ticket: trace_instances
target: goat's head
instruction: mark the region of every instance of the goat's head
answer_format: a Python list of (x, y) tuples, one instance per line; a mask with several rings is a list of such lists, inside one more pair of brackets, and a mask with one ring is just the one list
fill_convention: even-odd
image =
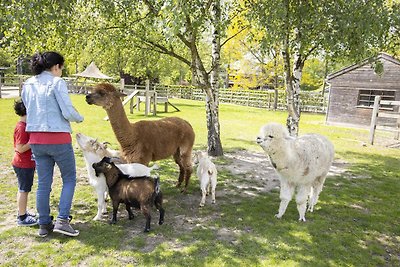
[(288, 131), (283, 125), (276, 123), (269, 123), (260, 128), (260, 132), (256, 140), (256, 141), (264, 150), (264, 151), (268, 153), (273, 151), (274, 149), (274, 145), (272, 145), (276, 142), (281, 142), (281, 141), (290, 137)]
[(108, 142), (105, 142), (101, 143), (97, 141), (98, 140), (80, 133), (76, 133), (76, 138), (77, 142), (83, 151), (91, 152), (95, 153), (99, 155), (105, 155), (106, 153), (107, 146)]
[(201, 159), (206, 158), (208, 157), (207, 152), (200, 151), (196, 151), (196, 153), (195, 151), (192, 158), (193, 164), (197, 164), (199, 163)]
[(96, 176), (99, 176), (100, 173), (105, 173), (109, 172), (113, 167), (114, 169), (114, 164), (112, 163), (110, 158), (106, 157), (104, 157), (100, 162), (94, 163), (93, 162), (92, 166), (95, 171)]
[(110, 109), (116, 101), (121, 101), (121, 99), (119, 98), (126, 96), (126, 94), (119, 92), (112, 84), (106, 83), (100, 83), (95, 86), (92, 89), (90, 94), (86, 95), (86, 102), (90, 105), (94, 104), (102, 107), (105, 109)]

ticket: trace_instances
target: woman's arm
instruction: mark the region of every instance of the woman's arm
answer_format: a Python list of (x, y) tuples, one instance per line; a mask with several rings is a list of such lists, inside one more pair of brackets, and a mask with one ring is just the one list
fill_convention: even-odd
[(84, 120), (83, 116), (79, 114), (73, 106), (68, 93), (68, 89), (66, 83), (63, 79), (61, 79), (57, 81), (57, 82), (54, 89), (55, 96), (58, 103), (62, 112), (63, 117), (67, 120), (73, 122), (81, 122)]

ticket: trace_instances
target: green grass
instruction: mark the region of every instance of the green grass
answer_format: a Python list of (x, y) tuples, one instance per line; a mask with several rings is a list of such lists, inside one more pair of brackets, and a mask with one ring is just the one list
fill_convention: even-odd
[[(217, 204), (198, 209), (200, 197), (197, 180), (193, 175), (187, 196), (181, 193), (174, 187), (178, 172), (172, 160), (159, 161), (162, 188), (165, 198), (166, 217), (165, 224), (161, 226), (156, 225), (158, 214), (153, 210), (152, 231), (148, 234), (142, 233), (144, 222), (143, 216), (137, 212), (134, 221), (128, 221), (122, 204), (118, 224), (110, 226), (106, 221), (92, 222), (97, 210), (94, 189), (88, 184), (81, 150), (76, 149), (78, 179), (72, 212), (74, 217), (74, 224), (82, 233), (76, 238), (68, 238), (54, 234), (44, 239), (37, 237), (37, 228), (19, 228), (15, 226), (15, 219), (17, 183), (10, 163), (13, 155), (12, 140), (13, 129), (18, 118), (13, 112), (13, 99), (0, 99), (0, 189), (0, 266), (28, 265), (33, 266), (101, 266), (396, 266), (400, 265), (400, 211), (398, 198), (400, 190), (400, 150), (388, 148), (382, 145), (389, 134), (379, 133), (377, 145), (373, 146), (366, 145), (369, 132), (365, 130), (324, 125), (325, 116), (302, 113), (300, 133), (315, 132), (325, 135), (334, 143), (336, 152), (335, 162), (346, 162), (346, 172), (328, 178), (315, 212), (307, 215), (307, 223), (298, 223), (296, 205), (291, 201), (284, 217), (280, 220), (273, 218), (279, 206), (279, 192), (275, 190), (250, 197), (242, 194), (218, 194), (226, 190), (240, 190), (231, 185), (246, 179), (243, 175), (236, 176), (227, 171), (219, 171), (217, 191)], [(270, 121), (285, 122), (287, 112), (273, 112), (260, 109), (220, 104), (221, 139), (225, 152), (241, 149), (262, 153), (261, 149), (254, 141), (261, 126)], [(103, 120), (105, 113), (100, 107), (86, 105), (83, 96), (72, 96), (75, 106), (86, 119), (82, 124), (72, 124), (74, 133), (80, 132), (110, 142), (115, 149), (119, 146), (108, 122)], [(172, 103), (180, 108), (181, 112), (159, 113), (157, 117), (178, 116), (188, 120), (192, 125), (196, 134), (195, 149), (205, 149), (207, 141), (204, 102), (173, 99)], [(56, 176), (51, 195), (52, 213), (55, 214), (60, 188), (60, 177)], [(127, 115), (131, 121), (142, 119), (154, 119), (136, 112)], [(28, 204), (34, 210), (36, 185), (35, 184)], [(216, 164), (221, 166), (231, 164), (227, 158), (215, 159)]]

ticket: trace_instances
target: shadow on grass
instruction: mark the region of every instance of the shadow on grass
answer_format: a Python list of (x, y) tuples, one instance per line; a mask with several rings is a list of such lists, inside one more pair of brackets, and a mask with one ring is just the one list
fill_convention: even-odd
[[(396, 204), (398, 199), (400, 166), (397, 158), (378, 155), (349, 152), (347, 156), (357, 158), (360, 163), (349, 166), (349, 171), (328, 178), (315, 211), (306, 215), (307, 222), (299, 222), (295, 201), (291, 201), (283, 218), (279, 220), (273, 217), (279, 206), (279, 192), (275, 190), (249, 195), (239, 192), (222, 195), (218, 193), (247, 178), (221, 171), (218, 177), (217, 196), (217, 204), (213, 205), (207, 202), (205, 208), (198, 208), (200, 197), (197, 180), (193, 174), (188, 194), (181, 194), (174, 186), (177, 179), (176, 165), (170, 160), (160, 162), (162, 172), (161, 181), (165, 199), (166, 217), (164, 225), (157, 225), (158, 213), (153, 209), (151, 213), (153, 217), (150, 234), (143, 233), (144, 219), (141, 213), (135, 212), (136, 218), (131, 221), (127, 220), (123, 205), (120, 205), (120, 216), (116, 225), (109, 225), (107, 221), (95, 222), (90, 220), (95, 212), (94, 204), (90, 207), (85, 203), (75, 205), (75, 209), (85, 210), (87, 222), (74, 224), (82, 233), (76, 238), (85, 248), (81, 253), (88, 257), (93, 254), (116, 258), (127, 256), (142, 265), (195, 266), (220, 265), (232, 266), (283, 265), (316, 266), (394, 266), (399, 264), (399, 211)], [(71, 238), (53, 235), (47, 239), (55, 239), (65, 245)], [(369, 174), (367, 179), (358, 179), (356, 174)], [(220, 164), (224, 164), (225, 160), (219, 160)]]
[[(252, 197), (240, 194), (217, 196), (217, 205), (206, 204), (201, 210), (197, 207), (200, 196), (198, 189), (198, 183), (193, 175), (189, 194), (180, 194), (174, 186), (177, 173), (172, 162), (163, 161), (163, 190), (166, 196), (166, 224), (161, 226), (156, 225), (158, 215), (156, 211), (152, 211), (153, 218), (151, 234), (141, 233), (145, 221), (139, 212), (133, 222), (122, 217), (116, 226), (101, 222), (90, 222), (80, 237), (81, 241), (100, 250), (115, 249), (125, 254), (132, 250), (146, 252), (140, 255), (140, 262), (146, 265), (157, 265), (163, 263), (170, 265), (191, 266), (203, 266), (220, 263), (231, 266), (257, 265), (290, 263), (305, 266), (344, 265), (384, 265), (399, 262), (391, 256), (400, 251), (395, 237), (399, 231), (395, 224), (389, 223), (393, 218), (393, 207), (390, 203), (396, 201), (395, 193), (399, 185), (392, 186), (393, 178), (398, 178), (399, 167), (389, 168), (399, 159), (373, 155), (373, 164), (368, 163), (372, 156), (355, 153), (351, 157), (365, 159), (367, 163), (350, 166), (351, 171), (328, 179), (315, 212), (306, 214), (307, 222), (297, 222), (298, 215), (295, 202), (291, 202), (284, 217), (280, 220), (273, 217), (279, 206), (279, 194), (275, 189), (269, 193), (256, 194)], [(223, 171), (219, 177), (219, 191), (241, 179)], [(351, 179), (360, 169), (371, 175), (371, 179)], [(394, 177), (385, 174), (377, 180), (374, 178), (383, 170), (392, 174), (397, 173)], [(387, 186), (393, 188), (385, 192)], [(386, 236), (386, 241), (380, 240)]]

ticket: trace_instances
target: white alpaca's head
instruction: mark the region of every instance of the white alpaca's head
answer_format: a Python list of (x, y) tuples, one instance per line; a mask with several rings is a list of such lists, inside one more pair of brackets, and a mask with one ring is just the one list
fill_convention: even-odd
[(278, 123), (269, 123), (260, 128), (260, 132), (256, 140), (259, 145), (263, 148), (266, 153), (272, 153), (277, 150), (280, 146), (279, 144), (283, 142), (286, 139), (290, 139), (290, 136), (288, 130), (282, 125)]

